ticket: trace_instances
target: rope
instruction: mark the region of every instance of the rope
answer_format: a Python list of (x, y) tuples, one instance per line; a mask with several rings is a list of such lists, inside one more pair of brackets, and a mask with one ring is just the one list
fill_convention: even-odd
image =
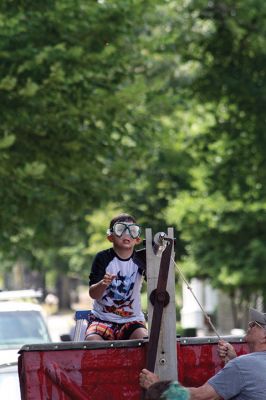
[(173, 257), (171, 257), (171, 259), (176, 267), (177, 271), (189, 290), (199, 306), (205, 317), (207, 321), (218, 338), (220, 340), (221, 338), (217, 330), (213, 324), (210, 317), (206, 312), (201, 304), (194, 293), (191, 287), (186, 279), (184, 275), (176, 263)]

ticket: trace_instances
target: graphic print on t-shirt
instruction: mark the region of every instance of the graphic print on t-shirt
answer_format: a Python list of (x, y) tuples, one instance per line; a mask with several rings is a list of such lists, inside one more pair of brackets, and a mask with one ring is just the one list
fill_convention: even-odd
[(143, 263), (141, 259), (136, 256), (135, 251), (129, 259), (121, 259), (112, 248), (99, 252), (96, 256), (93, 262), (90, 277), (90, 286), (95, 284), (101, 281), (105, 274), (115, 275), (115, 278), (110, 285), (105, 290), (102, 297), (93, 300), (93, 314), (98, 318), (104, 321), (108, 321), (121, 324), (133, 321), (145, 321), (144, 315), (141, 309), (141, 298), (140, 294), (143, 275)]
[(129, 276), (123, 276), (119, 270), (117, 276), (109, 287), (106, 291), (106, 295), (102, 299), (107, 301), (110, 300), (114, 304), (110, 306), (106, 305), (103, 308), (103, 312), (108, 313), (113, 313), (122, 317), (129, 317), (135, 313), (132, 311), (132, 304), (134, 300), (132, 297), (135, 279), (135, 271)]

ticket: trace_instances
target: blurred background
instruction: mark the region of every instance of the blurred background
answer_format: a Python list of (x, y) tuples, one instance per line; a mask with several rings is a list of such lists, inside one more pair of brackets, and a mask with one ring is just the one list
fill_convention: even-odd
[[(89, 308), (88, 279), (92, 259), (96, 252), (109, 246), (105, 238), (110, 219), (121, 211), (133, 214), (144, 228), (152, 228), (154, 233), (174, 226), (176, 241), (176, 260), (220, 330), (226, 333), (246, 326), (248, 305), (265, 311), (266, 259), (266, 135), (265, 131), (266, 87), (266, 3), (261, 0), (48, 0), (44, 2), (11, 0), (1, 0), (0, 11), (0, 285), (1, 290), (33, 289), (42, 291), (41, 303), (54, 321), (59, 316), (66, 316), (67, 326), (71, 325), (75, 309)], [(176, 308), (178, 323), (177, 331), (186, 334), (208, 333), (208, 328), (193, 299), (187, 294), (177, 274), (176, 281)], [(148, 306), (143, 285), (143, 309)]]

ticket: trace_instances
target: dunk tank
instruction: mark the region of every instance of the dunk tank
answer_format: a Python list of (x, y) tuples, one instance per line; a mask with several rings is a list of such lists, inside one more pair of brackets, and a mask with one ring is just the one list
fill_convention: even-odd
[[(218, 341), (221, 337), (212, 325), (215, 331), (213, 336), (203, 337), (176, 337), (175, 286), (174, 251), (173, 228), (168, 228), (167, 234), (160, 232), (153, 237), (150, 229), (146, 229), (146, 248), (142, 250), (147, 265), (148, 319), (149, 337), (141, 340), (107, 341), (102, 342), (84, 341), (80, 338), (81, 326), (89, 311), (81, 311), (76, 313), (76, 326), (74, 341), (48, 344), (25, 345), (20, 350), (18, 367), (22, 400), (138, 400), (143, 398), (143, 392), (139, 385), (139, 375), (142, 369), (146, 368), (158, 374), (161, 379), (178, 379), (180, 383), (187, 387), (192, 386), (200, 386), (223, 367), (223, 361), (218, 357), (217, 348)], [(249, 351), (243, 337), (222, 337), (233, 344), (238, 355), (244, 354)]]

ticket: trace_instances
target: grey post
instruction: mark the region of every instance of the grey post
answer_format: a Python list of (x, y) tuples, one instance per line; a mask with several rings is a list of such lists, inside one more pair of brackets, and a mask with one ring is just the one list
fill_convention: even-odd
[[(177, 380), (177, 362), (176, 339), (176, 318), (175, 295), (175, 270), (173, 261), (171, 260), (169, 268), (169, 272), (167, 286), (167, 291), (170, 296), (170, 303), (164, 308), (161, 327), (157, 354), (155, 368), (155, 373), (159, 376), (161, 380)], [(150, 329), (153, 312), (153, 306), (149, 300), (150, 294), (157, 286), (158, 277), (161, 258), (160, 250), (156, 256), (153, 246), (153, 241), (154, 237), (150, 228), (145, 229), (146, 239), (146, 251), (147, 273), (147, 284), (148, 306), (148, 329)], [(174, 238), (173, 228), (168, 228), (166, 236), (170, 238)], [(174, 247), (173, 247), (171, 259), (174, 259)]]

